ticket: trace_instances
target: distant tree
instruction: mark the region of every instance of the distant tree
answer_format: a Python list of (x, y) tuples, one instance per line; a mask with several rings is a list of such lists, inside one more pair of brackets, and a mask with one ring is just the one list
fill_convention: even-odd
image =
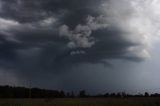
[(144, 96), (147, 97), (149, 96), (149, 93), (147, 92), (145, 92)]
[(81, 90), (79, 93), (79, 97), (83, 97), (81, 98), (86, 97), (86, 91), (85, 90)]
[(156, 93), (152, 94), (151, 93), (151, 97), (160, 97), (160, 94)]
[(124, 92), (122, 92), (121, 96), (124, 97), (126, 97), (128, 95)]
[(71, 97), (74, 98), (75, 96), (74, 92), (72, 90), (71, 95)]
[(116, 97), (121, 97), (121, 92), (118, 92), (116, 95)]
[(32, 88), (16, 87), (4, 86), (0, 86), (0, 98), (60, 98), (65, 97), (65, 95), (64, 91), (51, 90), (47, 90), (38, 88)]
[(66, 97), (65, 96), (65, 95), (64, 91), (60, 91), (60, 95), (58, 95), (62, 98)]
[(107, 94), (104, 94), (104, 97), (109, 97), (109, 93), (105, 93)]
[(69, 97), (71, 96), (69, 92), (67, 92), (66, 97), (70, 98)]
[(117, 95), (115, 93), (111, 93), (110, 96), (111, 97), (115, 97)]
[(137, 97), (143, 97), (144, 95), (140, 93), (139, 93), (133, 96)]

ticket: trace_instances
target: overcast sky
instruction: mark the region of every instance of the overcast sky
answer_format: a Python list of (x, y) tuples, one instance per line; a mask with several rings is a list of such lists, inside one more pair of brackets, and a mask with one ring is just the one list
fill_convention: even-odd
[(160, 0), (0, 0), (0, 84), (3, 85), (9, 84), (10, 85), (56, 89), (71, 90), (76, 91), (84, 89), (91, 93), (114, 92), (118, 91), (137, 92), (142, 92), (146, 91), (151, 92), (160, 92), (159, 78), (160, 70), (160, 59), (160, 50), (159, 46), (160, 34)]

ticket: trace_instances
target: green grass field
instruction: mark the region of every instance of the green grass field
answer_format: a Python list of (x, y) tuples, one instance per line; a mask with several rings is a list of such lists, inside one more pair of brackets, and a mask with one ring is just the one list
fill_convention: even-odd
[(160, 98), (153, 98), (149, 97), (151, 98), (80, 98), (82, 99), (78, 98), (70, 99), (69, 98), (65, 99), (0, 99), (0, 106), (160, 106)]

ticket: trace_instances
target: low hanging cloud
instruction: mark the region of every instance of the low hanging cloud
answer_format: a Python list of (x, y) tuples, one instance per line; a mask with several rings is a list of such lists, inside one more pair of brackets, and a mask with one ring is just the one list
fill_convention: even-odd
[(87, 20), (86, 25), (80, 25), (82, 24), (77, 25), (75, 29), (72, 32), (67, 25), (65, 25), (61, 26), (59, 30), (60, 36), (62, 36), (67, 38), (71, 41), (68, 43), (68, 47), (71, 48), (78, 48), (82, 47), (83, 48), (88, 48), (92, 47), (95, 43), (95, 41), (93, 37), (91, 36), (94, 30), (95, 31), (101, 29), (103, 29), (107, 27), (107, 24), (103, 21), (105, 20), (103, 16), (100, 16), (96, 18), (91, 16), (88, 16), (86, 22)]
[(134, 0), (129, 1), (125, 0), (121, 0), (121, 3), (118, 2), (114, 0), (112, 0), (103, 4), (104, 9), (104, 13), (106, 13), (107, 17), (106, 17), (108, 21), (111, 26), (122, 31), (123, 33), (123, 37), (124, 37), (131, 42), (133, 42), (139, 45), (135, 46), (128, 47), (129, 56), (133, 56), (134, 55), (141, 58), (145, 58), (150, 57), (150, 49), (155, 42), (160, 39), (159, 37), (160, 37), (159, 29), (160, 25), (156, 23), (158, 22), (159, 23), (160, 22), (159, 17), (160, 17), (160, 13), (158, 12), (160, 8), (159, 9), (160, 2), (156, 0), (148, 0), (144, 1)]
[[(137, 62), (138, 61), (142, 61), (150, 57), (150, 49), (155, 41), (158, 39), (159, 41), (160, 15), (160, 2), (157, 0), (147, 0), (143, 1), (139, 0), (88, 0), (84, 1), (80, 0), (38, 0), (40, 1), (34, 0), (30, 1), (22, 0), (0, 0), (0, 63), (2, 63), (1, 68), (6, 69), (10, 68), (14, 70), (18, 74), (24, 74), (30, 76), (34, 76), (37, 72), (41, 73), (45, 73), (44, 69), (52, 73), (57, 72), (61, 70), (70, 70), (70, 67), (74, 67), (76, 63), (79, 65), (88, 63), (91, 64), (108, 63), (112, 60), (125, 60)], [(30, 74), (32, 73), (34, 69), (34, 73)]]

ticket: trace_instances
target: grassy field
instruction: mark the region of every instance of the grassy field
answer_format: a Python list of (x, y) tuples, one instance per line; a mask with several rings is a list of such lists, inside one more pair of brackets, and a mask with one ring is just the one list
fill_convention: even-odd
[(149, 97), (151, 98), (82, 98), (66, 99), (0, 99), (0, 106), (160, 106), (160, 98), (153, 98)]

